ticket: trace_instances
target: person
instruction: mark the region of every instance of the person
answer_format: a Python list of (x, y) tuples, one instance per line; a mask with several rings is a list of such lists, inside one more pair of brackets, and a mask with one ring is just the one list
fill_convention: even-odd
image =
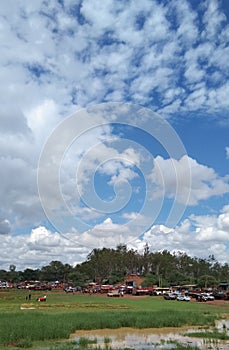
[(26, 301), (31, 300), (31, 294), (30, 292), (27, 296), (26, 294)]

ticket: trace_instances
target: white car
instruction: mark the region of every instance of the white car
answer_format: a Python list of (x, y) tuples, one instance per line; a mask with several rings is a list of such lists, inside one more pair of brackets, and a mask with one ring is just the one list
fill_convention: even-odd
[(109, 297), (120, 297), (120, 292), (115, 290), (111, 292), (106, 293), (108, 294), (106, 295)]
[(214, 299), (214, 296), (208, 293), (202, 293), (201, 296), (207, 300), (210, 301), (214, 301), (215, 297)]
[(178, 296), (177, 297), (177, 301), (189, 301), (192, 299), (188, 296), (184, 295), (180, 295)]

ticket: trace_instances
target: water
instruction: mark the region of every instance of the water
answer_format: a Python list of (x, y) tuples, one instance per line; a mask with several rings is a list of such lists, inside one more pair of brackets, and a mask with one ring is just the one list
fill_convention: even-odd
[[(135, 329), (131, 328), (111, 329), (107, 329), (88, 331), (78, 331), (71, 335), (71, 340), (78, 342), (80, 338), (86, 338), (91, 340), (95, 339), (96, 341), (95, 347), (105, 348), (108, 346), (113, 348), (111, 349), (116, 349), (131, 348), (137, 350), (167, 350), (175, 348), (175, 342), (183, 344), (183, 345), (196, 346), (203, 350), (209, 349), (214, 350), (229, 350), (229, 341), (224, 341), (207, 339), (197, 338), (185, 335), (190, 332), (200, 331), (200, 328), (191, 329), (186, 327), (180, 329), (174, 328), (152, 329)], [(221, 332), (225, 332), (229, 335), (229, 321), (222, 320), (216, 323), (216, 328)]]

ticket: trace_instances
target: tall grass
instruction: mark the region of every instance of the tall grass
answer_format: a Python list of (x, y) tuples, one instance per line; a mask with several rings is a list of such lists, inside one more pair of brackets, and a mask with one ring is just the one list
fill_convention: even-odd
[(146, 328), (154, 327), (158, 328), (165, 327), (179, 327), (186, 324), (193, 325), (214, 325), (214, 316), (209, 315), (205, 316), (191, 312), (187, 313), (178, 310), (158, 311), (145, 311), (141, 312), (137, 311), (113, 311), (107, 312), (103, 311), (85, 312), (61, 312), (57, 313), (41, 312), (38, 310), (28, 310), (23, 312), (16, 312), (12, 313), (6, 312), (1, 314), (0, 321), (0, 344), (8, 344), (16, 342), (22, 339), (27, 339), (31, 341), (36, 341), (56, 339), (64, 339), (68, 338), (70, 334), (77, 330), (85, 329), (85, 330), (109, 328), (113, 329), (123, 327)]
[[(185, 325), (214, 325), (214, 321), (219, 317), (220, 312), (225, 314), (225, 310), (199, 303), (179, 303), (171, 301), (165, 301), (159, 298), (132, 299), (120, 298), (116, 299), (96, 296), (68, 295), (61, 293), (48, 294), (47, 302), (43, 304), (39, 304), (35, 302), (35, 294), (30, 303), (25, 304), (25, 294), (15, 292), (0, 294), (0, 306), (1, 310), (0, 323), (0, 347), (11, 344), (28, 344), (38, 341), (45, 341), (63, 339), (67, 339), (69, 335), (77, 330), (84, 330), (111, 328), (112, 329), (123, 327), (145, 328), (178, 327)], [(27, 306), (36, 308), (33, 310), (20, 310), (20, 306)]]
[(205, 338), (214, 339), (225, 340), (229, 340), (229, 335), (226, 334), (226, 332), (219, 332), (218, 330), (208, 331), (204, 330), (206, 331), (200, 332), (190, 332), (186, 334), (186, 335), (194, 337)]

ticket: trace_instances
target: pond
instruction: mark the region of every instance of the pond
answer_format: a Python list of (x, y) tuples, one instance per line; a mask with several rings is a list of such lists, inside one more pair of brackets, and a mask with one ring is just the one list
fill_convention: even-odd
[[(185, 345), (194, 346), (204, 350), (209, 349), (216, 350), (220, 349), (225, 350), (229, 350), (229, 340), (225, 341), (214, 339), (199, 338), (187, 335), (188, 333), (199, 332), (207, 329), (197, 328), (192, 329), (184, 327), (180, 328), (140, 329), (129, 328), (111, 329), (107, 329), (88, 331), (78, 331), (71, 335), (71, 340), (78, 342), (83, 338), (95, 341), (94, 347), (107, 348), (107, 345), (113, 349), (118, 349), (131, 348), (137, 350), (163, 350), (175, 348), (175, 344), (178, 343)], [(229, 335), (229, 320), (223, 320), (216, 323), (216, 328), (219, 332), (223, 332)]]

